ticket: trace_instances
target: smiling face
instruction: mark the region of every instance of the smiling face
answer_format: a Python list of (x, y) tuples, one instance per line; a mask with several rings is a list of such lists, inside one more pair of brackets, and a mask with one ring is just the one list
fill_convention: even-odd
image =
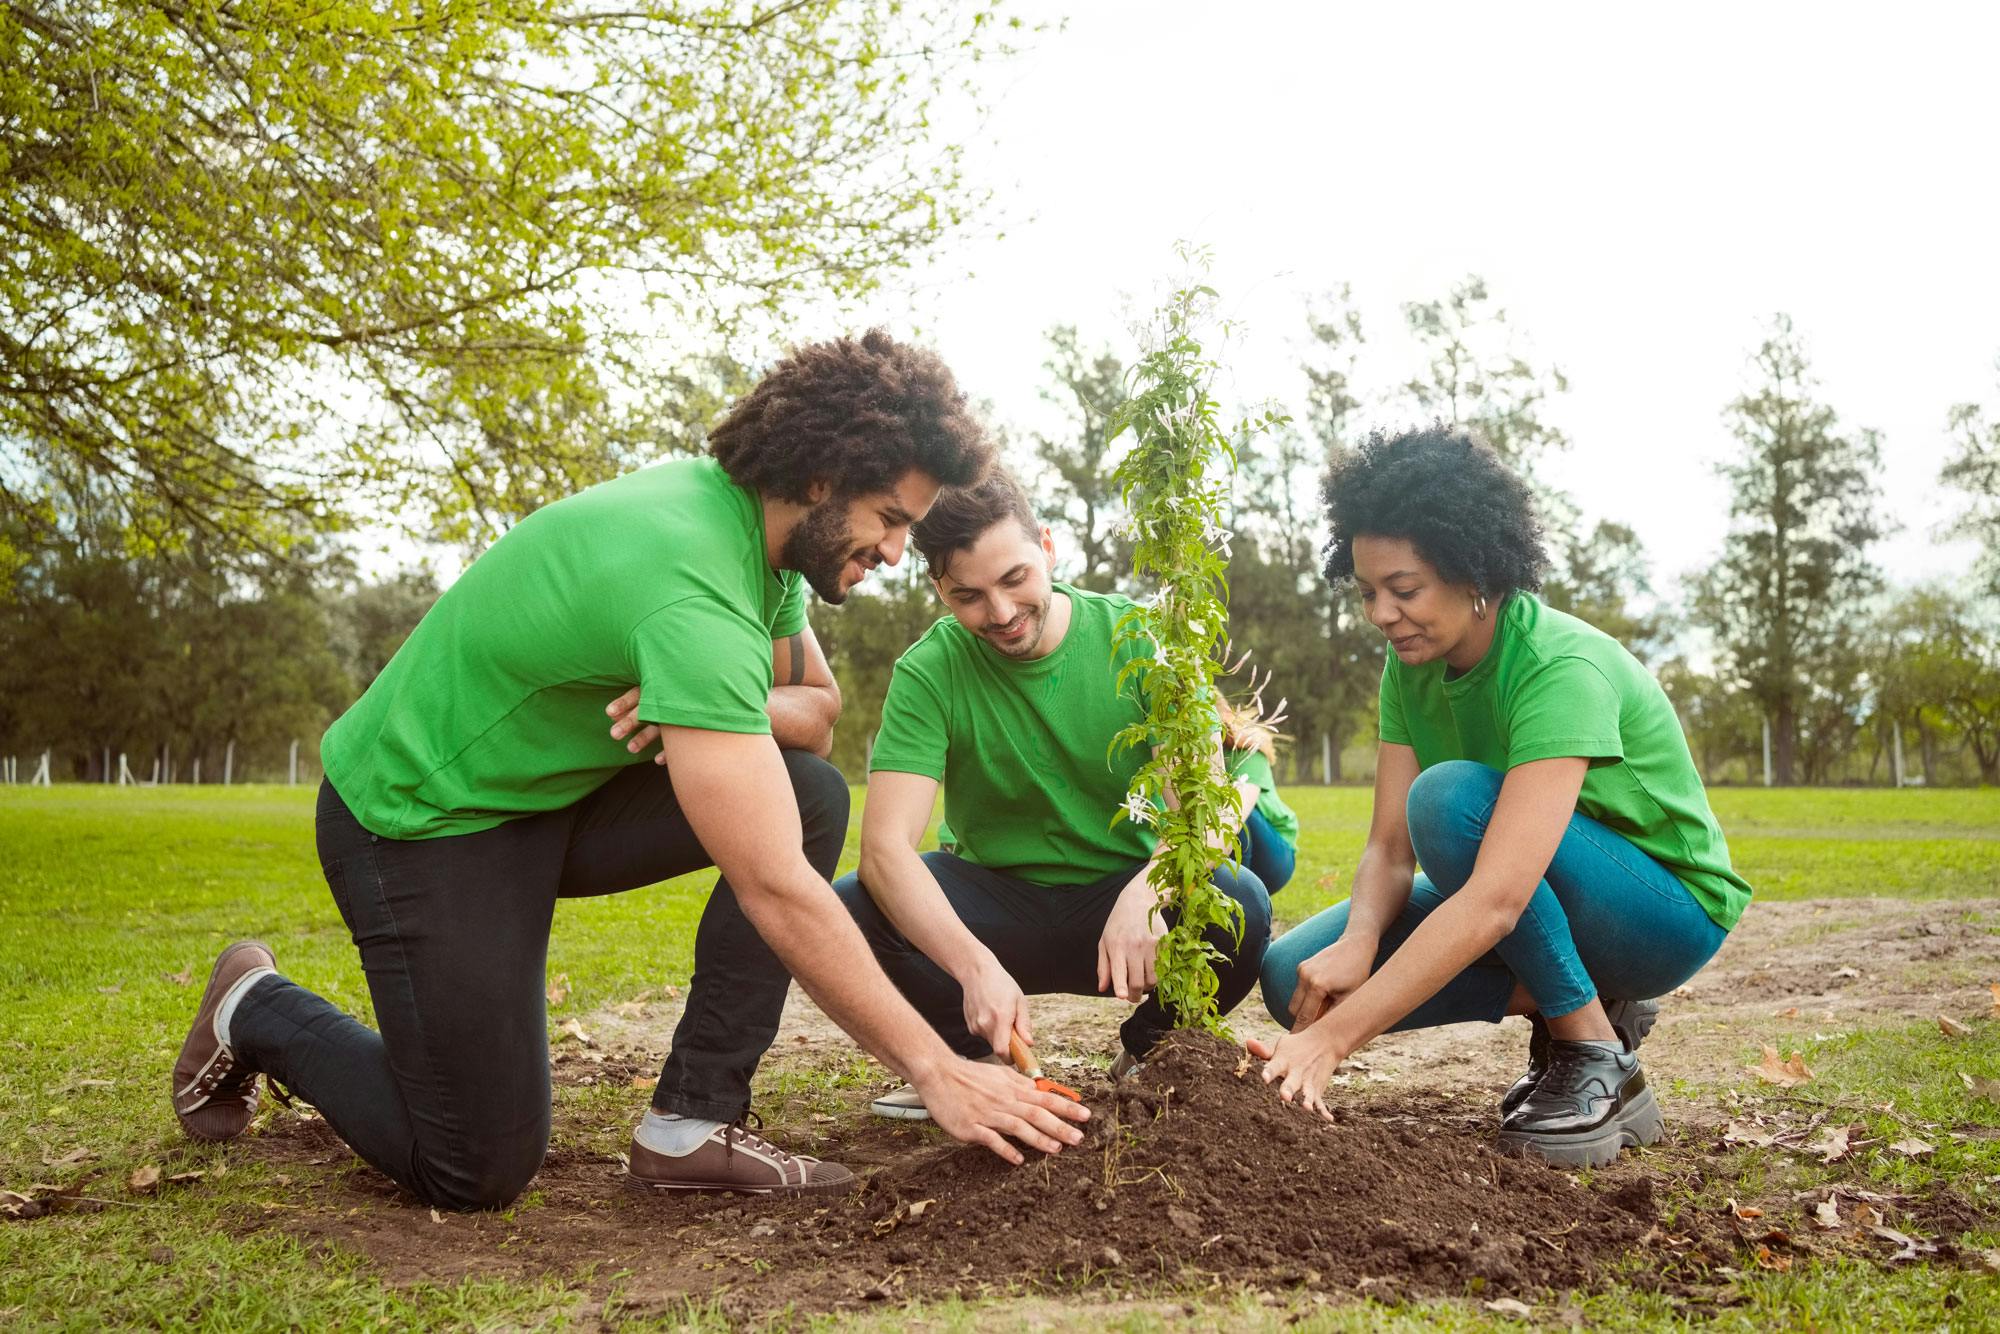
[(1056, 608), (1052, 577), (1054, 557), (1049, 529), (1041, 526), (1038, 538), (1029, 537), (1020, 523), (1009, 517), (991, 525), (970, 545), (951, 554), (942, 572), (932, 580), (949, 611), (961, 625), (1007, 657), (1024, 660), (1045, 656), (1059, 644), (1067, 628), (1067, 604)]
[(1431, 564), (1420, 557), (1408, 539), (1359, 534), (1352, 541), (1354, 576), (1368, 621), (1384, 634), (1399, 660), (1410, 667), (1442, 658), (1461, 671), (1476, 663), (1491, 643), (1493, 619), (1475, 615), (1475, 592), (1470, 586), (1446, 583)]
[(781, 561), (783, 567), (799, 571), (822, 599), (833, 606), (844, 602), (849, 591), (880, 564), (898, 564), (907, 546), (911, 526), (929, 510), (940, 489), (936, 480), (912, 469), (889, 490), (850, 496), (830, 496), (813, 505), (784, 539)]

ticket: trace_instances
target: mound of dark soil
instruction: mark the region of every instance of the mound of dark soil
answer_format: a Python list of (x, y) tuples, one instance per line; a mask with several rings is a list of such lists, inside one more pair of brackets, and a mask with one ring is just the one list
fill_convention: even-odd
[(783, 1220), (780, 1269), (842, 1273), (851, 1293), (882, 1298), (1013, 1284), (1067, 1286), (1112, 1278), (1169, 1278), (1203, 1270), (1233, 1282), (1254, 1281), (1379, 1295), (1498, 1295), (1579, 1286), (1653, 1230), (1651, 1183), (1640, 1177), (1611, 1192), (1591, 1190), (1541, 1163), (1495, 1154), (1481, 1131), (1367, 1109), (1335, 1109), (1332, 1123), (1280, 1102), (1238, 1050), (1206, 1036), (1178, 1035), (1124, 1085), (1085, 1090), (1097, 1115), (1082, 1146), (1012, 1169), (982, 1149), (953, 1147), (884, 1167), (851, 1201)]

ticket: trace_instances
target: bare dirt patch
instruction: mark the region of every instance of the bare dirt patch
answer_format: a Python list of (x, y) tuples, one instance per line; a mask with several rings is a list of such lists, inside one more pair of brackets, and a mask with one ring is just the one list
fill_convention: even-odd
[[(1946, 1190), (1915, 1199), (1871, 1188), (1858, 1161), (1852, 1183), (1792, 1192), (1774, 1175), (1770, 1197), (1730, 1210), (1664, 1210), (1662, 1201), (1700, 1187), (1716, 1161), (1729, 1108), (1669, 1100), (1669, 1140), (1588, 1180), (1492, 1152), (1495, 1100), (1521, 1064), (1526, 1028), (1514, 1021), (1384, 1038), (1349, 1065), (1331, 1126), (1276, 1102), (1234, 1050), (1192, 1043), (1154, 1057), (1135, 1081), (1114, 1091), (1092, 1071), (1109, 1055), (1122, 1006), (1088, 998), (1044, 998), (1036, 1007), (1044, 1061), (1087, 1090), (1097, 1114), (1085, 1145), (1019, 1170), (948, 1142), (928, 1126), (873, 1121), (862, 1108), (886, 1070), (818, 1093), (838, 1114), (778, 1108), (772, 1132), (789, 1145), (844, 1160), (868, 1178), (862, 1192), (836, 1202), (636, 1196), (625, 1191), (607, 1115), (637, 1116), (679, 1006), (628, 1001), (583, 1019), (595, 1047), (559, 1041), (557, 1143), (526, 1202), (510, 1214), (435, 1215), (353, 1160), (323, 1122), (280, 1115), (242, 1148), (316, 1188), (242, 1220), (244, 1231), (278, 1227), (314, 1245), (361, 1251), (388, 1282), (555, 1278), (579, 1285), (583, 1316), (670, 1315), (692, 1298), (748, 1320), (783, 1310), (834, 1310), (927, 1296), (1030, 1292), (1104, 1300), (1200, 1286), (1329, 1295), (1523, 1297), (1619, 1282), (1659, 1286), (1698, 1304), (1710, 1299), (1731, 1267), (1784, 1267), (1805, 1254), (1889, 1254), (1869, 1220), (1934, 1247), (1920, 1258), (1950, 1262), (1956, 1234), (1994, 1226), (1983, 1206)], [(1843, 901), (1757, 907), (1708, 970), (1669, 1005), (1646, 1050), (1655, 1080), (1735, 1081), (1745, 1052), (1785, 1010), (1836, 1026), (1880, 1025), (1990, 998), (1983, 983), (1937, 978), (1940, 963), (1968, 979), (2000, 977), (2000, 904)], [(852, 1046), (800, 997), (766, 1068), (771, 1073), (852, 1070)], [(1811, 1219), (1829, 1201), (1845, 1230), (1817, 1232)], [(605, 1087), (631, 1091), (616, 1114), (603, 1111)], [(1243, 1015), (1243, 1032), (1276, 1032), (1266, 1017)]]

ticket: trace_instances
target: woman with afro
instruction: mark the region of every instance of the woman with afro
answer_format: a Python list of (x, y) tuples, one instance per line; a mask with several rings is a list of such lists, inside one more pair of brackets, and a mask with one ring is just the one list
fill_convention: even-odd
[(1261, 978), (1268, 1009), (1290, 1032), (1275, 1044), (1250, 1044), (1284, 1097), (1320, 1111), (1324, 1086), (1346, 1057), (1382, 1032), (1526, 1014), (1533, 1028), (1527, 1071), (1502, 1098), (1502, 1144), (1564, 1166), (1601, 1165), (1662, 1135), (1662, 1118), (1635, 1051), (1657, 1015), (1657, 1002), (1707, 963), (1738, 919), (1752, 891), (1735, 871), (1673, 709), (1653, 675), (1614, 639), (1535, 597), (1547, 559), (1529, 490), (1488, 448), (1460, 431), (1437, 425), (1387, 439), (1379, 433), (1333, 466), (1323, 489), (1331, 526), (1325, 573), (1336, 584), (1351, 582), (1389, 649), (1379, 693), (1380, 743), (1371, 827), (1349, 900), (1313, 917), (1271, 945)]

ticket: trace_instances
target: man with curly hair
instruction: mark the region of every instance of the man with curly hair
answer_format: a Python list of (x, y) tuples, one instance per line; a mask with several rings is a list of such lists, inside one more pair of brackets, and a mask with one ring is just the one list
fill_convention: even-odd
[(1437, 426), (1388, 438), (1378, 433), (1332, 468), (1325, 489), (1330, 525), (1327, 578), (1356, 586), (1368, 617), (1389, 642), (1380, 693), (1380, 735), (1373, 817), (1350, 897), (1274, 942), (1263, 965), (1263, 994), (1272, 1016), (1292, 1030), (1274, 1046), (1250, 1044), (1283, 1096), (1318, 1108), (1328, 1077), (1360, 1046), (1382, 1032), (1526, 1014), (1532, 1025), (1528, 1070), (1502, 1098), (1501, 1144), (1568, 1166), (1601, 1165), (1662, 1135), (1662, 1115), (1636, 1055), (1664, 996), (1708, 963), (1752, 895), (1735, 870), (1672, 706), (1652, 674), (1614, 639), (1534, 597), (1547, 561), (1528, 488), (1485, 446), (1458, 430)]
[(1079, 1110), (1013, 1074), (958, 1060), (890, 985), (828, 884), (847, 831), (848, 789), (825, 756), (840, 697), (805, 618), (804, 585), (836, 604), (876, 565), (894, 563), (942, 485), (976, 482), (992, 448), (941, 360), (877, 332), (796, 349), (712, 431), (711, 456), (647, 467), (541, 509), (504, 535), (447, 590), (362, 698), (326, 732), (316, 831), (325, 878), (362, 959), (379, 1032), (278, 973), (270, 950), (251, 940), (222, 951), (172, 1075), (173, 1110), (193, 1137), (226, 1140), (249, 1126), (263, 1074), (309, 1100), (358, 1154), (432, 1206), (466, 1210), (506, 1205), (540, 1169), (552, 1125), (544, 969), (556, 900), (630, 890), (711, 865), (721, 870), (700, 920), (685, 1013), (630, 1154), (629, 1184), (646, 1189), (796, 1193), (847, 1190), (856, 1179), (842, 1166), (788, 1153), (745, 1127), (752, 1073), (775, 1034), (792, 976), (867, 1049), (925, 1089), (945, 1129), (1020, 1162), (1013, 1140), (1050, 1153), (1078, 1139)]

